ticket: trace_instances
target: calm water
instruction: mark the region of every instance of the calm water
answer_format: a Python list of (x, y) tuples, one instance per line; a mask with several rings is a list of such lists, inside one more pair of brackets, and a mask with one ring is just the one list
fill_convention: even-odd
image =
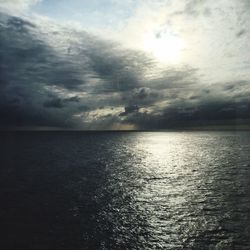
[(1, 133), (0, 138), (1, 151), (0, 166), (0, 227), (1, 231), (0, 250), (39, 250), (122, 249), (250, 249), (250, 132), (235, 132), (127, 133), (34, 132), (21, 132), (19, 133)]

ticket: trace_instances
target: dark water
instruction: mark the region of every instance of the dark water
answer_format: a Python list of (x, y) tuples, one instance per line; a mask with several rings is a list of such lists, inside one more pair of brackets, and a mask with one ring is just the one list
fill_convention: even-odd
[(250, 132), (205, 132), (165, 133), (104, 133), (56, 132), (18, 133), (1, 133), (0, 182), (0, 250), (44, 250), (117, 249), (250, 249)]

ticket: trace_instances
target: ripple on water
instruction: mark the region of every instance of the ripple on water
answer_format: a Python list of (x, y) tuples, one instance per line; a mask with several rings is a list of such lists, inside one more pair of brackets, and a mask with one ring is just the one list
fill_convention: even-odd
[[(6, 195), (1, 195), (2, 206), (0, 216), (3, 225), (12, 225), (8, 232), (10, 236), (3, 237), (5, 244), (15, 249), (32, 249), (28, 242), (32, 242), (33, 249), (172, 249), (250, 249), (250, 132), (233, 133), (229, 132), (163, 133), (78, 133), (23, 134), (8, 136), (1, 150), (5, 152), (0, 160), (1, 165), (0, 174), (0, 186)], [(5, 197), (14, 197), (11, 200)]]

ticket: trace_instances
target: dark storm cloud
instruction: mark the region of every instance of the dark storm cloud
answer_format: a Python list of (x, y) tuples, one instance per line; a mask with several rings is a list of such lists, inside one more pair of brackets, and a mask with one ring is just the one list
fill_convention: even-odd
[(38, 19), (33, 21), (0, 13), (0, 127), (52, 127), (98, 129), (112, 128), (114, 124), (131, 124), (139, 128), (165, 128), (203, 121), (212, 120), (249, 119), (249, 83), (243, 81), (219, 84), (215, 86), (203, 86), (196, 77), (196, 69), (186, 66), (180, 68), (166, 67), (157, 64), (153, 59), (141, 52), (122, 48), (119, 44), (104, 40), (79, 30)]
[(126, 110), (124, 112), (120, 113), (120, 116), (124, 116), (128, 115), (132, 113), (138, 112), (139, 111), (139, 107), (136, 105), (131, 105), (133, 106), (128, 106), (124, 108)]
[(228, 102), (226, 103), (218, 100), (204, 103), (200, 103), (192, 106), (189, 103), (181, 102), (178, 104), (169, 107), (161, 114), (142, 112), (138, 114), (133, 114), (129, 116), (126, 120), (126, 122), (133, 123), (137, 124), (141, 129), (168, 129), (183, 128), (203, 126), (216, 125), (229, 125), (242, 124), (243, 119), (244, 121), (249, 124), (250, 116), (250, 102), (234, 103), (236, 102)]
[(196, 86), (191, 86), (186, 88), (168, 89), (169, 95), (165, 95), (165, 98), (161, 96), (158, 100), (165, 101), (166, 99), (167, 103), (162, 109), (155, 107), (154, 112), (141, 111), (138, 113), (133, 113), (126, 117), (126, 119), (122, 122), (134, 123), (143, 129), (149, 129), (153, 128), (158, 129), (170, 128), (168, 129), (216, 125), (232, 125), (249, 124), (250, 118), (250, 103), (249, 99), (250, 93), (250, 83), (247, 81), (239, 81), (237, 82), (226, 82), (222, 84), (214, 85), (203, 88), (196, 83)]
[(38, 84), (42, 83), (60, 85), (71, 88), (75, 86), (83, 83), (79, 76), (80, 73), (76, 71), (74, 65), (57, 56), (55, 52), (43, 41), (37, 35), (37, 28), (32, 24), (19, 18), (14, 18), (15, 22), (12, 18), (8, 20), (7, 24), (2, 27), (3, 31), (1, 33), (1, 46), (0, 50), (2, 59), (1, 64), (1, 68), (4, 72), (5, 78), (0, 80), (6, 83), (13, 84), (17, 86), (32, 84), (33, 87)]
[(132, 94), (132, 98), (136, 100), (141, 103), (153, 103), (158, 99), (159, 99), (161, 94), (159, 93), (160, 92), (151, 88), (145, 87), (141, 87), (143, 88), (134, 89), (133, 93)]
[(58, 98), (57, 98), (47, 101), (44, 103), (44, 107), (51, 108), (63, 108), (64, 105), (63, 104), (62, 99)]
[(80, 100), (80, 98), (76, 96), (74, 96), (72, 97), (63, 99), (63, 98), (54, 97), (49, 99), (50, 100), (45, 101), (43, 105), (45, 106), (43, 107), (50, 108), (62, 108), (68, 105), (69, 104), (74, 103), (78, 103)]

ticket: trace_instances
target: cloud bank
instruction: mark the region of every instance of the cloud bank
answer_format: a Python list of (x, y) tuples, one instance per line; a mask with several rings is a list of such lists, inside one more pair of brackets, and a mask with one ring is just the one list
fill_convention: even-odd
[[(51, 127), (70, 129), (146, 129), (183, 128), (190, 126), (201, 126), (209, 124), (247, 123), (250, 118), (250, 86), (248, 81), (219, 82), (215, 85), (203, 84), (200, 79), (196, 69), (188, 65), (176, 66), (165, 66), (161, 65), (148, 55), (141, 51), (126, 49), (119, 44), (96, 36), (76, 27), (68, 25), (63, 25), (41, 18), (36, 17), (32, 21), (26, 18), (17, 17), (1, 12), (0, 19), (0, 128), (18, 128), (25, 127), (32, 128)], [(19, 3), (25, 7), (34, 1), (11, 1), (9, 3)], [(243, 36), (245, 31), (238, 33), (238, 37)]]

